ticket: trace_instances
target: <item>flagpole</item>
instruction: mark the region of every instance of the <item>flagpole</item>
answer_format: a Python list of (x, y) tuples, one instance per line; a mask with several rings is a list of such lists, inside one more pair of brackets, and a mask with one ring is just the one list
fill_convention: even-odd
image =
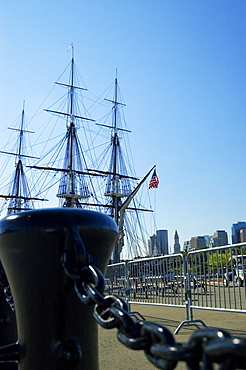
[[(149, 189), (157, 189), (159, 184), (159, 179), (156, 172), (156, 166), (154, 166), (154, 170), (149, 184)], [(156, 196), (156, 190), (154, 193), (154, 214), (156, 214)], [(154, 226), (155, 230), (154, 233), (155, 233), (157, 228), (156, 221), (155, 217), (154, 216)]]
[[(157, 188), (155, 188), (154, 195), (154, 215), (156, 216), (157, 214), (157, 201), (156, 203), (157, 195), (156, 197), (157, 192)], [(154, 221), (155, 233), (157, 229), (156, 217), (155, 216), (154, 219)]]

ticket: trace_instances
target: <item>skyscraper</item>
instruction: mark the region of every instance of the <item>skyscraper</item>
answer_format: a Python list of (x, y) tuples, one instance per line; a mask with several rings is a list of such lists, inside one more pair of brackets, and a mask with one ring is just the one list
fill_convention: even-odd
[(152, 235), (148, 241), (149, 255), (152, 256), (156, 256), (168, 254), (168, 230), (164, 230), (166, 229), (162, 230), (158, 230), (157, 229), (156, 234)]
[(232, 225), (232, 244), (240, 243), (241, 242), (240, 239), (240, 229), (242, 229), (246, 227), (246, 222), (242, 222), (240, 221)]
[(150, 237), (148, 241), (149, 256), (157, 256), (158, 254), (158, 238), (156, 234), (155, 234), (151, 236)]
[(240, 242), (242, 243), (246, 241), (246, 228), (241, 228), (240, 231)]
[(159, 242), (159, 249), (160, 255), (164, 255), (169, 254), (168, 247), (168, 230), (164, 229), (160, 230), (157, 230), (157, 234)]

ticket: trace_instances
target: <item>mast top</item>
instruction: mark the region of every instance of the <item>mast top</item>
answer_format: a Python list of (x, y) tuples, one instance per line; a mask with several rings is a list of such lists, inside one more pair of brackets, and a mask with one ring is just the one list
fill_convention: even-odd
[(74, 46), (72, 42), (68, 47), (66, 52), (68, 53), (71, 49), (72, 55), (72, 62), (74, 59)]

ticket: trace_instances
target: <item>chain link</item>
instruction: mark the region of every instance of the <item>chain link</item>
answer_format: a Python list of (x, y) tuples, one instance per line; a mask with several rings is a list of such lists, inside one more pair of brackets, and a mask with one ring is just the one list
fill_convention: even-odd
[(175, 369), (176, 365), (180, 361), (186, 362), (188, 370), (213, 370), (216, 363), (217, 365), (216, 369), (223, 370), (246, 369), (246, 339), (233, 338), (230, 333), (225, 330), (207, 328), (199, 329), (193, 333), (187, 343), (177, 343), (171, 331), (166, 327), (157, 323), (144, 320), (135, 322), (128, 310), (128, 305), (121, 297), (102, 294), (106, 283), (103, 274), (96, 266), (89, 265), (82, 268), (74, 283), (76, 292), (81, 302), (86, 305), (90, 305), (94, 304), (94, 317), (98, 324), (107, 329), (118, 328), (117, 339), (128, 348), (135, 350), (143, 350), (150, 362), (160, 369), (169, 370)]
[(8, 282), (5, 272), (2, 265), (1, 260), (0, 263), (0, 284), (3, 288), (3, 292), (6, 298), (5, 298), (11, 309), (14, 311), (15, 307), (14, 306), (14, 302), (12, 294), (9, 283)]

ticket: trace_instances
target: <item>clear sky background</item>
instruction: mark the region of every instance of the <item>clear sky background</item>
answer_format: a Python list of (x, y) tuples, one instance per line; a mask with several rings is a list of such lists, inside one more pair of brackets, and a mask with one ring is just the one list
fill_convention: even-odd
[(143, 177), (155, 163), (160, 182), (158, 190), (152, 190), (156, 196), (156, 224), (159, 229), (169, 229), (169, 243), (173, 245), (174, 231), (178, 231), (181, 244), (193, 236), (211, 234), (220, 229), (226, 230), (230, 236), (232, 223), (246, 220), (246, 173), (245, 169), (246, 147), (246, 100), (246, 0), (240, 0), (107, 0), (103, 1), (95, 0), (34, 0), (2, 0), (0, 5), (1, 17), (1, 60), (0, 118), (1, 130), (0, 144), (2, 148), (8, 134), (7, 128), (21, 112), (23, 99), (26, 101), (26, 115), (31, 117), (70, 60), (70, 55), (66, 51), (69, 44), (74, 43), (76, 63), (88, 89), (99, 95), (113, 81), (117, 67), (120, 87), (126, 104), (125, 118), (132, 133), (130, 139), (138, 177)]

